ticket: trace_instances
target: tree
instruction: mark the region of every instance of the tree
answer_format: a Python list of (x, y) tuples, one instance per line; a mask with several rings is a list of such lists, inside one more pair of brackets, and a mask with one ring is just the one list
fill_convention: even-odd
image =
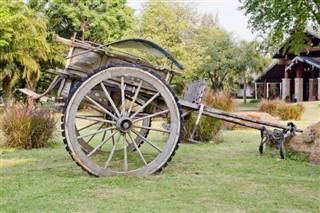
[(231, 34), (227, 32), (217, 25), (214, 20), (212, 15), (205, 15), (202, 20), (199, 30), (199, 34), (197, 38), (202, 47), (206, 48), (205, 55), (206, 56), (204, 64), (198, 68), (197, 73), (200, 78), (206, 78), (209, 80), (209, 84), (214, 91), (223, 90), (231, 92), (232, 86), (236, 80), (236, 76), (239, 50), (236, 43), (233, 38)]
[(269, 61), (259, 54), (257, 50), (259, 43), (255, 41), (251, 42), (241, 41), (239, 42), (234, 39), (231, 34), (222, 29), (219, 25), (217, 16), (214, 18), (212, 14), (204, 14), (198, 31), (198, 35), (197, 39), (201, 46), (206, 48), (205, 54), (206, 56), (204, 64), (197, 71), (197, 75), (201, 78), (206, 78), (209, 80), (209, 84), (214, 91), (223, 90), (229, 92), (233, 92), (238, 89), (235, 85), (239, 84), (239, 78), (243, 82), (245, 87), (248, 78), (251, 74), (261, 72), (268, 65)]
[(173, 85), (178, 93), (181, 93), (185, 84), (192, 79), (196, 78), (196, 74), (195, 70), (202, 65), (204, 57), (204, 49), (195, 40), (197, 33), (198, 24), (200, 19), (200, 15), (195, 8), (195, 5), (191, 3), (187, 4), (176, 0), (171, 1), (159, 0), (151, 0), (145, 2), (139, 19), (138, 26), (132, 35), (152, 40), (153, 41), (162, 46), (172, 54), (184, 66), (183, 77), (179, 77), (178, 81), (174, 81)]
[(308, 41), (305, 32), (307, 26), (310, 25), (316, 29), (320, 26), (320, 0), (283, 0), (279, 1), (259, 0), (240, 0), (242, 3), (241, 9), (244, 10), (246, 15), (250, 15), (249, 21), (249, 25), (254, 31), (258, 31), (264, 34), (267, 33), (268, 37), (267, 42), (268, 46), (279, 46), (285, 39), (286, 43), (285, 48), (293, 52), (297, 52), (304, 48), (308, 48)]
[(257, 73), (256, 74), (261, 72), (270, 64), (271, 60), (270, 58), (263, 57), (257, 50), (260, 45), (259, 42), (255, 41), (249, 42), (243, 40), (243, 41), (240, 42), (239, 47), (239, 54), (238, 58), (239, 58), (238, 68), (239, 70), (238, 74), (239, 78), (243, 83), (243, 91), (244, 91), (243, 95), (244, 103), (246, 103), (246, 97), (247, 83), (250, 77), (253, 73)]
[(33, 89), (35, 86), (35, 82), (39, 79), (41, 72), (39, 61), (46, 61), (48, 58), (48, 53), (50, 49), (46, 40), (46, 20), (39, 14), (30, 8), (21, 0), (14, 1), (6, 0), (2, 0), (0, 3), (0, 60), (0, 84), (3, 90), (3, 98), (6, 107), (12, 95), (12, 88), (20, 79), (24, 79), (28, 88)]
[[(124, 0), (52, 0), (47, 6), (46, 13), (49, 18), (49, 24), (50, 30), (63, 37), (68, 38), (72, 37), (76, 31), (78, 37), (82, 40), (88, 40), (99, 43), (105, 43), (116, 40), (122, 37), (126, 31), (132, 28), (135, 20), (133, 14), (134, 10), (124, 4), (127, 2)], [(34, 5), (37, 6), (36, 2)]]

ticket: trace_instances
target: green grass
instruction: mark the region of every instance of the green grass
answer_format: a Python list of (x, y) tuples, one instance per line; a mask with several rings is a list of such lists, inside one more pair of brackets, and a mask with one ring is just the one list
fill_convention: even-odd
[(236, 101), (238, 104), (240, 109), (243, 108), (245, 108), (255, 110), (257, 109), (258, 102), (253, 102), (252, 104), (251, 100), (253, 99), (247, 99), (247, 103), (244, 103), (243, 99), (236, 99)]
[[(320, 212), (320, 166), (311, 164), (298, 158), (293, 158), (286, 160), (279, 160), (279, 153), (268, 150), (264, 156), (258, 155), (259, 132), (252, 130), (238, 130), (236, 131), (223, 131), (221, 137), (225, 143), (217, 144), (182, 144), (172, 162), (163, 172), (158, 175), (98, 178), (90, 177), (73, 162), (61, 142), (47, 149), (19, 150), (0, 147), (0, 185), (0, 212)], [(307, 103), (306, 112), (299, 124), (306, 125), (316, 121), (315, 114), (319, 108), (319, 102)]]
[(237, 212), (319, 212), (320, 208), (320, 167), (303, 161), (285, 160), (280, 160), (277, 153), (269, 153), (262, 157), (257, 154), (259, 135), (253, 131), (234, 131), (230, 132), (223, 132), (222, 136), (226, 141), (221, 144), (192, 145), (182, 144), (172, 163), (159, 175), (151, 175), (135, 177), (118, 177), (98, 178), (90, 177), (75, 165), (64, 149), (61, 143), (52, 148), (27, 151), (1, 148), (1, 212), (8, 212)]

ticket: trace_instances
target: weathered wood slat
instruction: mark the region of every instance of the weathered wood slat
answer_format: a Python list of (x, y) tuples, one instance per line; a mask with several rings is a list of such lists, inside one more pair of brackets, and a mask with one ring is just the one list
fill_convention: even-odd
[[(24, 89), (19, 89), (19, 91), (29, 96), (34, 99), (37, 99), (38, 96), (42, 96), (34, 92), (33, 91), (26, 88), (22, 88)], [(48, 97), (44, 96), (43, 95), (40, 99), (40, 101), (46, 102), (50, 99)]]
[[(84, 54), (84, 55), (90, 52), (93, 52), (98, 54), (102, 56), (107, 55), (108, 57), (120, 59), (121, 61), (125, 61), (147, 67), (161, 73), (170, 73), (174, 75), (181, 76), (182, 74), (181, 72), (163, 67), (155, 65), (143, 59), (138, 57), (136, 58), (129, 55), (120, 54), (112, 51), (113, 50), (107, 51), (104, 49), (100, 49), (104, 46), (102, 45), (97, 47), (93, 46), (88, 43), (70, 40), (59, 37), (57, 37), (57, 41), (70, 46), (74, 46), (76, 51), (74, 51), (73, 56), (72, 54), (71, 58), (76, 58)], [(107, 64), (105, 64), (100, 64), (100, 66), (103, 66)]]
[(260, 130), (261, 128), (257, 126), (248, 124), (249, 123), (245, 123), (238, 120), (233, 119), (223, 116), (211, 113), (204, 111), (203, 114), (204, 115), (219, 119), (220, 120), (221, 120), (232, 123), (237, 124), (239, 125), (248, 127), (254, 129)]
[(203, 80), (199, 80), (201, 81), (194, 81), (188, 84), (187, 87), (186, 91), (183, 98), (186, 101), (199, 104), (201, 103), (205, 90), (206, 86), (206, 82)]

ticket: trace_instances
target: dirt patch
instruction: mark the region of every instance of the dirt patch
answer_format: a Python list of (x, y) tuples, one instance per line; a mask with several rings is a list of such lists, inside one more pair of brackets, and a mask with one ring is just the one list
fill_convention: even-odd
[[(275, 124), (279, 124), (279, 118), (271, 116), (270, 114), (263, 112), (233, 112), (233, 114), (234, 114), (247, 117), (258, 120), (270, 122)], [(240, 129), (246, 129), (248, 128), (240, 125), (230, 123), (226, 123), (226, 128), (230, 130), (242, 128)], [(244, 121), (236, 120), (244, 123), (251, 124), (251, 125), (259, 127), (264, 126), (262, 125)]]
[(320, 164), (320, 122), (317, 123), (312, 125), (305, 129), (304, 132), (291, 138), (289, 138), (286, 142), (286, 147), (296, 153), (300, 155), (308, 156), (311, 162), (318, 164)]

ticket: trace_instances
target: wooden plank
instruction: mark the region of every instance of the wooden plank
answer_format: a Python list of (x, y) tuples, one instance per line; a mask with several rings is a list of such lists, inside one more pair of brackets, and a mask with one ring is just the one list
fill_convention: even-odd
[(278, 64), (281, 65), (287, 65), (291, 64), (291, 60), (285, 59), (279, 59)]
[(206, 86), (206, 82), (203, 80), (199, 80), (201, 81), (195, 81), (188, 84), (187, 87), (186, 91), (184, 95), (183, 99), (189, 102), (200, 104), (202, 100)]
[(199, 109), (200, 107), (200, 105), (198, 104), (192, 103), (181, 99), (180, 101), (179, 99), (180, 104), (182, 105), (183, 109), (189, 110), (192, 109), (190, 110), (195, 110), (195, 111)]
[[(40, 96), (40, 95), (31, 90), (27, 89), (28, 88), (24, 88), (22, 89), (18, 89), (19, 91), (29, 96), (33, 99), (39, 99), (38, 97)], [(50, 99), (48, 97), (44, 96), (43, 95), (40, 99), (41, 100), (39, 101), (46, 102)]]
[(251, 125), (247, 123), (241, 122), (241, 121), (229, 118), (219, 115), (213, 114), (214, 113), (205, 112), (204, 110), (203, 115), (204, 115), (215, 118), (228, 122), (236, 124), (243, 126), (244, 126), (254, 129), (260, 130), (261, 128), (257, 126)]
[(120, 60), (135, 64), (150, 68), (156, 71), (162, 73), (160, 72), (169, 73), (167, 72), (174, 74), (172, 75), (181, 76), (182, 74), (183, 73), (172, 69), (167, 69), (167, 68), (156, 65), (153, 64), (140, 58), (135, 58), (131, 56), (123, 55), (112, 52), (106, 52), (104, 53), (110, 57), (120, 59)]

